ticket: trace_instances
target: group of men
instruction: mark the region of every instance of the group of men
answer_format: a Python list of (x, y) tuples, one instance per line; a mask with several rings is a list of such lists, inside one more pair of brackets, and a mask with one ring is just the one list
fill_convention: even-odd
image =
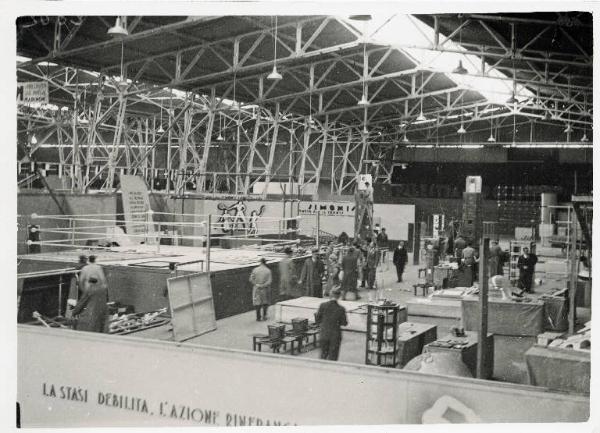
[[(292, 256), (293, 252), (289, 247), (284, 250), (286, 256), (278, 263), (279, 281), (279, 294), (281, 300), (302, 296), (321, 297), (331, 297), (328, 301), (322, 303), (315, 315), (315, 321), (321, 325), (320, 345), (322, 359), (337, 360), (342, 336), (341, 327), (348, 324), (345, 309), (337, 302), (341, 298), (346, 299), (347, 292), (353, 292), (355, 299), (360, 299), (358, 292), (358, 282), (369, 290), (370, 298), (376, 286), (376, 270), (382, 258), (382, 252), (388, 248), (388, 238), (384, 227), (375, 239), (367, 238), (362, 243), (356, 242), (349, 245), (346, 253), (340, 258), (334, 250), (332, 242), (327, 246), (325, 263), (321, 258), (319, 250), (315, 247), (311, 252), (311, 257), (305, 259), (298, 275)], [(268, 308), (271, 303), (271, 295), (272, 273), (267, 264), (265, 259), (261, 257), (259, 265), (251, 272), (250, 281), (253, 287), (252, 296), (257, 321), (267, 321)], [(402, 241), (395, 251), (393, 261), (396, 266), (398, 281), (402, 281), (402, 276), (407, 259), (407, 254)], [(324, 285), (323, 280), (326, 271), (327, 278)], [(347, 237), (343, 239), (345, 244), (349, 243)]]
[[(535, 269), (538, 259), (536, 255), (528, 250), (530, 248), (524, 247), (517, 261), (517, 267), (519, 270), (519, 279), (517, 285), (521, 292), (512, 292), (514, 296), (520, 297), (525, 293), (533, 293), (533, 282), (535, 273)], [(470, 269), (472, 274), (473, 280), (477, 280), (479, 260), (478, 253), (473, 247), (471, 242), (467, 242), (460, 236), (455, 239), (454, 244), (455, 257), (458, 258), (460, 264), (465, 267)], [(488, 263), (488, 274), (491, 278), (503, 275), (503, 271), (504, 263), (508, 260), (507, 255), (500, 247), (497, 240), (493, 240), (490, 245)]]
[[(306, 296), (323, 297), (322, 278), (324, 270), (324, 265), (319, 256), (319, 251), (313, 248), (311, 257), (304, 261), (298, 282), (294, 281), (295, 272), (291, 248), (285, 248), (286, 257), (279, 262), (280, 294), (284, 299), (297, 295), (298, 288), (302, 289)], [(337, 360), (342, 336), (341, 327), (347, 325), (346, 310), (337, 302), (341, 295), (339, 287), (332, 287), (327, 294), (331, 296), (330, 300), (321, 304), (315, 316), (315, 322), (321, 325), (320, 343), (322, 359)], [(256, 321), (266, 321), (268, 308), (270, 304), (272, 277), (272, 273), (267, 264), (265, 258), (260, 258), (259, 266), (252, 271), (250, 278), (253, 288), (252, 294), (253, 302), (256, 312)]]

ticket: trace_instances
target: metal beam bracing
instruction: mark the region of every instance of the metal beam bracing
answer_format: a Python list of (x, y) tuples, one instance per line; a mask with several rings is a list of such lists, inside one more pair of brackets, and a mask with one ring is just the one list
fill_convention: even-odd
[[(95, 188), (111, 191), (118, 173), (141, 174), (153, 188), (156, 181), (165, 180), (166, 190), (180, 194), (192, 189), (199, 193), (251, 194), (256, 182), (297, 182), (301, 191), (309, 191), (308, 185), (318, 188), (323, 179), (330, 179), (332, 194), (350, 193), (357, 174), (370, 171), (379, 182), (389, 182), (392, 169), (391, 151), (405, 133), (412, 143), (427, 144), (481, 142), (489, 130), (507, 137), (514, 128), (531, 125), (530, 143), (548, 139), (531, 126), (533, 122), (561, 133), (566, 125), (578, 134), (590, 132), (593, 122), (591, 79), (583, 72), (573, 72), (574, 64), (590, 62), (591, 54), (577, 43), (568, 29), (560, 33), (578, 51), (570, 57), (539, 53), (531, 48), (550, 31), (542, 28), (521, 48), (504, 39), (480, 16), (471, 15), (463, 27), (477, 25), (497, 46), (474, 46), (463, 42), (461, 53), (478, 53), (486, 60), (470, 69), (470, 75), (487, 77), (512, 84), (514, 72), (517, 84), (530, 90), (535, 96), (516, 94), (519, 104), (492, 103), (474, 90), (447, 82), (447, 72), (409, 61), (399, 70), (397, 46), (376, 45), (363, 39), (362, 34), (337, 17), (316, 17), (280, 25), (277, 41), (277, 64), (285, 79), (275, 83), (265, 79), (274, 62), (270, 54), (275, 38), (272, 29), (251, 18), (243, 18), (257, 24), (258, 30), (208, 42), (186, 32), (199, 22), (163, 26), (162, 31), (188, 40), (190, 45), (177, 50), (149, 55), (127, 49), (127, 43), (156, 35), (158, 31), (135, 32), (143, 19), (128, 20), (133, 33), (124, 40), (126, 58), (123, 76), (132, 78), (128, 85), (108, 74), (118, 70), (114, 64), (95, 74), (69, 66), (44, 67), (33, 62), (17, 65), (19, 76), (49, 82), (51, 102), (58, 107), (18, 107), (17, 126), (19, 142), (28, 144), (31, 153), (55, 146), (58, 174), (75, 192)], [(83, 52), (84, 47), (71, 49), (81, 25), (54, 24), (55, 37), (46, 60), (58, 61)], [(455, 35), (443, 36), (438, 30), (427, 49), (452, 51), (449, 42)], [(335, 29), (342, 37), (327, 46), (325, 34)], [(91, 45), (96, 50), (120, 45), (114, 40)], [(461, 138), (455, 134), (457, 125), (464, 124), (468, 133)], [(210, 57), (220, 67), (208, 71), (203, 67)], [(505, 59), (515, 59), (517, 67), (507, 67)], [(421, 107), (428, 120), (417, 122)], [(364, 90), (368, 106), (358, 105)], [(566, 143), (576, 140), (573, 132), (568, 133)], [(435, 79), (444, 76), (445, 89)], [(156, 80), (143, 81), (150, 73)], [(172, 89), (186, 89), (185, 95)], [(30, 142), (34, 133), (38, 143)]]

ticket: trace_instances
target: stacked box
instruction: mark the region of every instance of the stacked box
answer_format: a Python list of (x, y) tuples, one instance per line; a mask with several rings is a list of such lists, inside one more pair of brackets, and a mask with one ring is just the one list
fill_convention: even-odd
[(475, 242), (479, 240), (481, 234), (482, 222), (482, 197), (480, 193), (469, 193), (465, 192), (463, 196), (462, 221), (461, 234), (465, 237)]

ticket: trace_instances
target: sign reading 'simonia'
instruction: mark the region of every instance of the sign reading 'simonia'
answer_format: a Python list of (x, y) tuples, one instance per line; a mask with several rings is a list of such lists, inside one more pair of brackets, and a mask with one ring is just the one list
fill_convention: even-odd
[(331, 216), (354, 216), (355, 204), (350, 202), (308, 202), (304, 203), (301, 203), (299, 207), (299, 215), (312, 215), (318, 212), (322, 215)]

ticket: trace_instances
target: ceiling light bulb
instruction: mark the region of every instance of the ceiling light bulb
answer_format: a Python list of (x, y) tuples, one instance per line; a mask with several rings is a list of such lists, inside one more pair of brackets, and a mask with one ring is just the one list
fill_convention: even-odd
[(281, 80), (282, 78), (282, 76), (277, 70), (276, 64), (275, 66), (274, 64), (272, 72), (267, 76), (267, 79), (275, 81)]
[(409, 139), (408, 139), (406, 134), (404, 134), (404, 136), (402, 140), (404, 143), (408, 143), (409, 141)]
[(32, 135), (30, 142), (34, 145), (37, 144), (38, 141), (35, 135)]
[(369, 101), (367, 99), (365, 94), (363, 93), (361, 98), (357, 105), (362, 106), (368, 105), (369, 103)]
[(581, 139), (580, 141), (583, 142), (588, 142), (589, 140), (585, 132), (584, 133), (584, 134)]
[(118, 16), (116, 19), (115, 25), (108, 30), (106, 33), (115, 38), (122, 38), (128, 36), (129, 34), (127, 30), (123, 25), (122, 21), (122, 17)]
[(490, 136), (487, 140), (489, 142), (496, 142), (496, 139), (495, 138), (491, 133)]
[(362, 132), (364, 135), (368, 135), (369, 133), (368, 129), (367, 129), (366, 125), (365, 125), (362, 131)]
[(220, 132), (219, 133), (219, 134), (217, 138), (217, 141), (223, 141), (224, 139), (224, 138)]
[(418, 121), (426, 121), (427, 119), (424, 114), (422, 110), (419, 115), (416, 119)]
[(564, 129), (564, 133), (568, 133), (572, 132), (572, 129), (570, 124), (567, 124), (566, 128)]
[(166, 131), (163, 128), (162, 124), (161, 124), (158, 129), (157, 131), (158, 133), (162, 133)]
[(458, 134), (465, 134), (467, 132), (463, 125), (461, 124), (460, 128), (457, 131)]

